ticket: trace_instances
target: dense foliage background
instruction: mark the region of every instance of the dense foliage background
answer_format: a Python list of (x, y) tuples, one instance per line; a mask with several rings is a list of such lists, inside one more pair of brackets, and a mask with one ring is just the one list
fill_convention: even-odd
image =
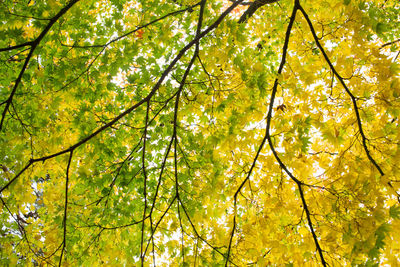
[(289, 266), (400, 265), (400, 133), (399, 129), (400, 97), (400, 3), (396, 0), (322, 0), (257, 0), (253, 1), (203, 0), (128, 1), (122, 0), (29, 0), (19, 1), (3, 0), (0, 4), (0, 164), (0, 265), (144, 266), (246, 266)]

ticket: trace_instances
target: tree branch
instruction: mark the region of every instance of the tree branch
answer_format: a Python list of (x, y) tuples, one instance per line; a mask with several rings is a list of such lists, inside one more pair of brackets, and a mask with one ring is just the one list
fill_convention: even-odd
[(395, 40), (394, 41), (383, 44), (380, 48), (381, 49), (387, 46), (393, 45), (394, 44), (400, 42), (400, 38)]
[(241, 16), (239, 19), (238, 23), (246, 23), (249, 18), (251, 18), (258, 9), (267, 4), (278, 2), (280, 0), (256, 0), (253, 2), (248, 4), (251, 4)]
[[(6, 105), (3, 111), (0, 123), (0, 132), (2, 129), (3, 125), (6, 114), (11, 104), (16, 91), (20, 83), (21, 83), (22, 77), (27, 68), (29, 62), (35, 50), (41, 41), (51, 28), (59, 19), (62, 16), (76, 3), (80, 0), (71, 0), (68, 4), (57, 13), (50, 21), (45, 28), (41, 33), (34, 41), (15, 46), (13, 49), (26, 46), (31, 46), (29, 53), (19, 74), (16, 80), (12, 90), (7, 100), (6, 101)], [(0, 50), (0, 51), (8, 51), (6, 50)]]
[(349, 89), (343, 79), (336, 70), (318, 39), (314, 28), (310, 19), (305, 11), (301, 5), (299, 5), (299, 9), (302, 13), (308, 24), (311, 32), (316, 43), (319, 49), (323, 55), (331, 70), (337, 78), (347, 93), (350, 97), (352, 102), (354, 111), (357, 119), (357, 123), (362, 140), (362, 144), (366, 154), (371, 163), (373, 164), (382, 176), (385, 174), (372, 156), (367, 146), (367, 139), (363, 130), (361, 117), (360, 116), (356, 98)]
[(244, 0), (238, 0), (229, 7), (218, 17), (216, 21), (207, 28), (191, 41), (183, 48), (179, 52), (164, 71), (160, 78), (151, 91), (147, 96), (137, 103), (123, 112), (121, 113), (108, 123), (102, 126), (92, 133), (84, 138), (80, 141), (73, 145), (71, 147), (49, 155), (34, 159), (30, 159), (29, 163), (13, 178), (4, 186), (0, 189), (0, 193), (6, 189), (28, 168), (35, 162), (47, 160), (64, 154), (70, 152), (76, 148), (84, 144), (96, 136), (100, 133), (109, 128), (121, 119), (143, 104), (150, 100), (160, 87), (165, 79), (179, 60), (181, 59), (186, 52), (202, 38), (219, 26), (224, 19), (234, 8), (240, 4)]
[[(233, 238), (235, 233), (236, 226), (237, 206), (237, 199), (238, 195), (245, 184), (249, 179), (256, 164), (259, 156), (261, 152), (266, 141), (270, 141), (271, 140), (270, 133), (270, 126), (275, 96), (277, 89), (278, 83), (278, 79), (276, 78), (272, 91), (267, 120), (266, 132), (257, 151), (256, 155), (253, 161), (249, 171), (246, 177), (242, 182), (237, 190), (234, 195), (234, 209), (233, 224), (230, 236), (229, 244), (227, 254), (227, 258), (225, 266), (227, 266), (231, 250)], [(289, 23), (287, 28), (282, 54), (282, 59), (278, 70), (278, 74), (281, 74), (285, 63), (290, 34), (295, 20), (297, 8), (297, 0), (291, 14)], [(296, 183), (301, 182), (295, 178), (287, 169), (280, 159), (273, 147), (271, 147), (274, 154), (279, 163), (286, 171), (290, 173), (290, 176)], [(271, 142), (270, 145), (273, 143)]]
[(69, 177), (69, 172), (72, 158), (73, 154), (73, 150), (72, 152), (71, 150), (68, 162), (66, 171), (65, 190), (65, 199), (64, 208), (63, 227), (63, 238), (61, 252), (59, 263), (59, 266), (61, 266), (62, 260), (66, 245), (67, 225), (67, 219), (68, 201), (68, 197)]
[(146, 213), (147, 207), (147, 178), (148, 180), (146, 169), (146, 162), (145, 158), (146, 154), (146, 141), (149, 117), (150, 101), (147, 102), (146, 111), (145, 123), (144, 134), (143, 142), (142, 155), (142, 165), (144, 180), (143, 182), (144, 190), (143, 194), (144, 198), (144, 202), (143, 219), (141, 233), (141, 261), (142, 267), (144, 264), (144, 260), (145, 256), (143, 253), (144, 236), (145, 228), (144, 230), (145, 224)]

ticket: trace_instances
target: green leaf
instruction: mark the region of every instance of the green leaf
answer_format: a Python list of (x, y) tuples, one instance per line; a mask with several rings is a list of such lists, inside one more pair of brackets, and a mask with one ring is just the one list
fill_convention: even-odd
[(400, 206), (396, 205), (394, 205), (390, 207), (389, 212), (390, 217), (394, 219), (400, 219)]
[(379, 23), (381, 22), (377, 23), (376, 28), (376, 33), (381, 34), (387, 31), (388, 29), (387, 30), (387, 25), (383, 23)]

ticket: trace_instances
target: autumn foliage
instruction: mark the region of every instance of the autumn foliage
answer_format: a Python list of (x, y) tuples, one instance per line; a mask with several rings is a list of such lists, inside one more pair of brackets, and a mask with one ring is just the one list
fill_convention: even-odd
[(216, 0), (132, 0), (58, 0), (16, 1), (4, 0), (0, 6), (0, 266), (244, 266), (399, 266), (400, 248), (400, 55), (400, 3), (396, 0), (256, 0), (252, 1)]

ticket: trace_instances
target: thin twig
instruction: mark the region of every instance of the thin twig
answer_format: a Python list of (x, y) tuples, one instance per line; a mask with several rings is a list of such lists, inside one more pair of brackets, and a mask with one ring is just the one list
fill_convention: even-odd
[(333, 65), (321, 44), (317, 36), (314, 28), (310, 19), (305, 11), (301, 5), (299, 5), (299, 9), (302, 13), (308, 24), (311, 32), (316, 43), (316, 44), (323, 55), (331, 70), (339, 81), (347, 93), (350, 97), (352, 102), (354, 111), (356, 115), (358, 128), (362, 139), (362, 144), (366, 154), (371, 163), (373, 164), (382, 176), (385, 175), (383, 171), (372, 156), (367, 146), (367, 139), (363, 130), (361, 116), (360, 118), (359, 110), (356, 97), (352, 93), (344, 81), (344, 80), (337, 71)]
[[(37, 48), (41, 41), (55, 23), (70, 9), (73, 5), (80, 0), (71, 0), (68, 4), (57, 13), (50, 21), (45, 28), (35, 40), (31, 42), (29, 42), (19, 45), (12, 47), (14, 49), (26, 46), (31, 46), (28, 56), (26, 58), (22, 68), (19, 73), (12, 90), (7, 100), (6, 101), (6, 105), (3, 111), (0, 123), (0, 132), (2, 129), (6, 114), (11, 104), (16, 91), (20, 83), (21, 83), (22, 77), (26, 70), (29, 62), (36, 48)], [(10, 47), (5, 50), (0, 48), (0, 52), (10, 50)]]
[(73, 154), (73, 150), (72, 152), (71, 150), (68, 162), (66, 171), (65, 190), (65, 199), (64, 208), (63, 227), (63, 238), (61, 252), (59, 263), (59, 266), (61, 266), (62, 260), (66, 245), (67, 227), (67, 219), (68, 201), (68, 197), (69, 177), (69, 172), (72, 158)]

